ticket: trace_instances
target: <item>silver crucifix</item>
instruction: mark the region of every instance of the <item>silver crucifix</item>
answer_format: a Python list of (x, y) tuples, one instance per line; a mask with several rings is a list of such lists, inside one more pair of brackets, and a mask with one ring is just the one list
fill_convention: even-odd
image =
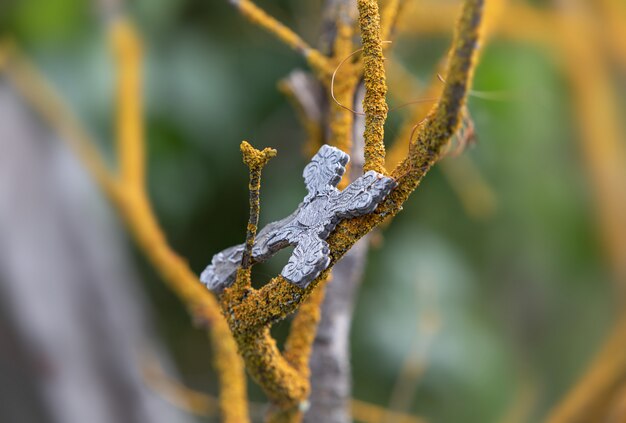
[[(349, 160), (349, 156), (340, 150), (324, 144), (304, 169), (303, 175), (308, 194), (294, 212), (282, 220), (268, 224), (257, 235), (252, 252), (254, 262), (263, 262), (285, 247), (295, 244), (295, 249), (280, 275), (297, 286), (304, 288), (330, 265), (329, 247), (325, 240), (341, 220), (368, 214), (374, 211), (377, 206), (396, 185), (394, 179), (382, 175), (374, 171), (368, 171), (340, 192), (336, 187), (345, 171), (345, 167)], [(218, 293), (233, 284), (236, 274), (237, 268), (241, 266), (244, 244), (240, 244), (226, 249), (214, 255), (211, 263), (202, 273), (200, 279), (211, 290)]]

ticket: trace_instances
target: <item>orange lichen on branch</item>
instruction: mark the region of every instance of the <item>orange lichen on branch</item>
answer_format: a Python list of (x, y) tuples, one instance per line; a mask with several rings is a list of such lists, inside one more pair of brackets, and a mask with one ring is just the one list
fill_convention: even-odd
[(244, 331), (236, 320), (232, 319), (233, 309), (238, 304), (246, 297), (253, 294), (255, 290), (251, 288), (250, 269), (243, 269), (239, 268), (237, 274), (236, 280), (232, 287), (226, 289), (220, 299), (223, 312), (228, 320), (237, 344), (239, 353), (243, 358), (247, 369), (252, 378), (259, 384), (272, 406), (265, 421), (275, 423), (296, 423), (301, 415), (302, 405), (309, 395), (310, 387), (308, 378), (303, 377), (301, 373), (288, 362), (278, 348), (270, 333), (270, 326), (266, 325), (253, 331)]
[(328, 60), (324, 55), (304, 41), (300, 36), (260, 8), (250, 0), (229, 0), (230, 3), (234, 5), (245, 18), (264, 29), (291, 48), (303, 55), (311, 67), (318, 71), (327, 72), (328, 68)]
[(132, 24), (122, 18), (118, 18), (110, 24), (109, 35), (116, 62), (117, 80), (117, 149), (121, 180), (129, 187), (140, 190), (143, 186), (145, 169), (144, 146), (142, 98), (142, 49), (141, 42)]
[(364, 171), (373, 170), (382, 174), (386, 174), (385, 163), (384, 126), (387, 117), (388, 107), (386, 101), (387, 87), (385, 73), (383, 51), (383, 41), (381, 37), (380, 18), (377, 0), (358, 0), (359, 20), (363, 50), (365, 97), (363, 101), (363, 107), (365, 114), (365, 124), (364, 139), (365, 143), (364, 160)]
[(244, 163), (248, 166), (250, 175), (249, 188), (249, 199), (250, 213), (246, 236), (245, 249), (243, 254), (242, 263), (243, 270), (251, 267), (252, 261), (252, 249), (254, 244), (257, 231), (259, 217), (260, 203), (260, 182), (262, 170), (271, 158), (275, 157), (277, 153), (275, 149), (267, 148), (261, 151), (254, 148), (248, 142), (243, 141), (240, 147), (243, 157)]
[(401, 210), (403, 204), (418, 185), (429, 169), (438, 159), (441, 148), (446, 145), (456, 130), (461, 120), (461, 113), (470, 84), (476, 60), (483, 0), (467, 0), (464, 5), (449, 60), (448, 70), (446, 76), (447, 83), (438, 105), (420, 128), (417, 138), (409, 155), (394, 171), (392, 175), (397, 181), (398, 185), (377, 208), (372, 214), (341, 221), (327, 240), (331, 251), (331, 266), (305, 289), (295, 286), (280, 276), (274, 278), (259, 290), (251, 293), (239, 304), (232, 309), (232, 318), (244, 331), (254, 331), (279, 320), (293, 312), (327, 276), (329, 270), (359, 239), (378, 225)]
[(269, 326), (257, 331), (244, 333), (236, 332), (235, 336), (238, 342), (239, 350), (245, 361), (249, 372), (261, 387), (273, 405), (283, 409), (297, 408), (308, 396), (310, 387), (308, 379), (303, 378), (301, 374), (284, 359), (269, 331)]
[[(408, 95), (416, 96), (418, 92), (416, 79), (396, 61), (390, 61), (388, 65), (390, 72), (392, 69), (394, 76), (394, 96), (408, 104), (415, 103), (408, 117), (402, 125), (390, 148), (386, 158), (388, 168), (396, 165), (406, 156), (411, 137), (415, 135), (416, 129), (432, 107), (430, 103), (432, 98), (438, 98), (444, 86), (443, 82), (437, 77), (433, 78), (430, 84), (421, 94), (417, 100), (409, 101)], [(471, 158), (466, 155), (460, 155), (456, 157), (452, 157), (440, 162), (441, 169), (449, 184), (459, 199), (466, 213), (471, 217), (477, 219), (484, 219), (492, 216), (497, 207), (497, 201), (495, 193), (476, 167)], [(469, 142), (463, 139), (463, 131), (459, 129), (455, 135), (460, 145), (456, 148), (460, 149)], [(465, 113), (466, 121), (470, 116)], [(475, 91), (469, 91), (470, 95)]]
[[(238, 347), (239, 353), (243, 358), (249, 373), (262, 389), (272, 404), (272, 421), (286, 421), (298, 415), (301, 406), (308, 396), (310, 387), (308, 378), (303, 377), (301, 373), (288, 362), (278, 348), (270, 333), (270, 323), (257, 325), (252, 329), (244, 324), (247, 320), (238, 319), (236, 311), (239, 306), (251, 296), (255, 296), (258, 291), (251, 288), (250, 269), (239, 269), (237, 273), (237, 279), (232, 287), (226, 289), (220, 299), (222, 310), (228, 321)], [(255, 315), (263, 310), (260, 304), (258, 309), (250, 311), (247, 317), (251, 320), (255, 320)]]
[[(186, 262), (170, 247), (157, 221), (150, 204), (144, 187), (127, 184), (108, 168), (90, 135), (34, 66), (15, 51), (6, 68), (7, 74), (23, 96), (42, 117), (55, 129), (83, 163), (103, 192), (109, 199), (144, 254), (167, 284), (179, 297), (186, 306), (195, 321), (203, 328), (207, 328), (214, 353), (214, 362), (220, 382), (220, 409), (224, 423), (239, 423), (248, 421), (247, 400), (243, 362), (237, 353), (237, 348), (226, 322), (220, 312), (216, 299), (201, 284)], [(137, 110), (134, 106), (126, 110), (132, 112), (127, 115), (118, 114), (118, 119), (140, 119), (140, 114), (133, 112)], [(142, 150), (135, 158), (144, 160)], [(141, 122), (131, 122), (130, 126), (141, 126)], [(137, 146), (144, 146), (142, 141)]]

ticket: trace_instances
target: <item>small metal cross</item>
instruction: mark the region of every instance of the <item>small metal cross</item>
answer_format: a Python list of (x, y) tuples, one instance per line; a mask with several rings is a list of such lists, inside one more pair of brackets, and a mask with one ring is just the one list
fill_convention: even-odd
[[(252, 252), (253, 260), (258, 263), (267, 260), (281, 249), (294, 244), (295, 248), (281, 275), (286, 279), (303, 289), (330, 265), (330, 249), (325, 240), (341, 220), (368, 214), (374, 211), (377, 206), (396, 185), (394, 179), (382, 175), (374, 171), (368, 171), (340, 192), (336, 187), (345, 171), (345, 166), (349, 160), (349, 156), (340, 150), (324, 144), (305, 168), (303, 174), (308, 193), (303, 201), (291, 215), (279, 221), (268, 224), (257, 235)], [(200, 279), (211, 290), (218, 293), (233, 284), (237, 269), (241, 265), (244, 243), (226, 249), (214, 255), (211, 263), (202, 273)]]

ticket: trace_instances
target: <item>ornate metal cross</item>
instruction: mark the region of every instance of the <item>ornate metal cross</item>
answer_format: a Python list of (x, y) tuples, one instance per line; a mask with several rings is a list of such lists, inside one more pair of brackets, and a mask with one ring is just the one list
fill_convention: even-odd
[[(349, 156), (340, 150), (324, 144), (305, 168), (303, 174), (308, 193), (303, 201), (291, 215), (279, 221), (268, 224), (257, 235), (252, 253), (255, 263), (265, 261), (282, 249), (290, 245), (296, 246), (281, 274), (284, 278), (303, 289), (330, 265), (329, 247), (325, 240), (341, 220), (363, 215), (373, 212), (377, 206), (396, 185), (394, 179), (382, 175), (374, 171), (368, 171), (340, 192), (336, 187), (345, 171), (345, 166), (349, 160)], [(220, 292), (233, 283), (235, 278), (237, 269), (241, 264), (244, 248), (244, 243), (226, 249), (216, 254), (211, 263), (202, 273), (200, 279), (211, 291)]]

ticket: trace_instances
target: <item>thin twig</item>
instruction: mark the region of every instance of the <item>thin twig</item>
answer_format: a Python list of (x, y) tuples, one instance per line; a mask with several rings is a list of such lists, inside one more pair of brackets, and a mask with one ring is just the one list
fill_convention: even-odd
[(248, 142), (243, 141), (240, 148), (243, 155), (243, 161), (248, 166), (250, 175), (249, 188), (249, 204), (250, 208), (249, 221), (247, 226), (245, 248), (243, 253), (242, 264), (242, 269), (250, 269), (252, 262), (252, 249), (254, 245), (259, 220), (260, 200), (260, 183), (262, 170), (271, 158), (275, 157), (277, 153), (275, 149), (267, 148), (261, 151), (254, 149)]
[(364, 137), (365, 142), (364, 161), (364, 171), (373, 170), (382, 174), (386, 174), (385, 163), (384, 126), (387, 117), (388, 107), (386, 101), (386, 95), (387, 91), (380, 23), (380, 17), (377, 0), (357, 0), (359, 12), (359, 23), (363, 49), (365, 96), (363, 107), (366, 115)]

